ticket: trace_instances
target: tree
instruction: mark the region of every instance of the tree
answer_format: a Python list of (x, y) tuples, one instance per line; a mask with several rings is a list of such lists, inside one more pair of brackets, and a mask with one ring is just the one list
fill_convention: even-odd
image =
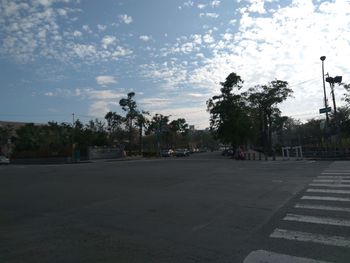
[(131, 145), (132, 141), (132, 133), (133, 123), (134, 119), (138, 116), (139, 113), (137, 109), (137, 105), (135, 100), (132, 98), (136, 95), (135, 94), (134, 92), (130, 92), (127, 94), (127, 98), (122, 98), (119, 102), (119, 103), (122, 108), (126, 113), (126, 121), (128, 129), (129, 135), (129, 142)]
[(275, 80), (270, 82), (266, 85), (258, 85), (248, 90), (248, 99), (251, 103), (251, 107), (255, 108), (259, 114), (259, 127), (261, 135), (261, 143), (265, 152), (271, 153), (272, 148), (272, 144), (273, 118), (279, 110), (277, 107), (277, 105), (286, 100), (294, 92), (288, 86), (288, 82), (280, 80)]
[[(188, 128), (189, 126), (184, 118), (179, 118), (175, 120), (172, 120), (169, 124), (169, 130), (168, 128), (171, 138), (171, 140), (172, 148), (176, 148), (178, 140), (180, 140), (181, 143), (181, 140), (185, 139), (186, 135), (187, 135), (189, 130)], [(183, 141), (182, 143), (185, 144)]]
[(168, 131), (169, 125), (169, 116), (165, 116), (161, 114), (155, 114), (150, 121), (146, 131), (146, 134), (152, 134), (156, 136), (156, 147), (159, 152), (161, 150), (162, 142), (165, 136), (164, 136), (167, 131)]
[(225, 81), (220, 83), (222, 87), (220, 90), (221, 94), (213, 97), (207, 101), (207, 109), (210, 114), (210, 128), (216, 138), (220, 139), (223, 143), (230, 144), (234, 147), (238, 145), (246, 143), (251, 134), (252, 125), (249, 116), (249, 110), (246, 99), (242, 94), (238, 93), (242, 86), (243, 82), (240, 76), (235, 73), (230, 73)]
[(143, 150), (143, 128), (147, 128), (147, 126), (149, 123), (149, 121), (146, 116), (149, 115), (149, 112), (143, 111), (137, 115), (136, 120), (136, 124), (139, 128), (139, 153), (142, 154)]
[(342, 84), (344, 83), (340, 84), (343, 85), (347, 93), (344, 94), (344, 99), (350, 106), (350, 84)]
[(7, 125), (3, 127), (0, 126), (0, 154), (2, 154), (5, 150), (1, 148), (5, 147), (8, 151), (9, 149), (9, 141), (11, 140), (13, 127), (11, 125)]
[(107, 130), (109, 134), (110, 145), (111, 144), (115, 143), (115, 140), (120, 141), (124, 139), (124, 133), (123, 128), (122, 126), (125, 121), (125, 118), (115, 112), (111, 112), (110, 110), (105, 116), (106, 121), (107, 119)]

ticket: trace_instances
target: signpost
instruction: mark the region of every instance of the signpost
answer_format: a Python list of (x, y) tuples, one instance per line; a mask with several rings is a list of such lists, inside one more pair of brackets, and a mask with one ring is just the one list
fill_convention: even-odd
[(326, 107), (328, 108), (323, 108), (319, 109), (319, 112), (320, 114), (325, 113), (331, 112), (331, 107)]

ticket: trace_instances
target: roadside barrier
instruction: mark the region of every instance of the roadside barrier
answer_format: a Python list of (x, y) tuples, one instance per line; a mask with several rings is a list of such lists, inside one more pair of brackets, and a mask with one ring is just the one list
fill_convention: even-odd
[(289, 147), (282, 147), (282, 156), (283, 160), (290, 160), (291, 156), (290, 155), (290, 150), (291, 150), (293, 154), (293, 149), (295, 152), (295, 160), (302, 160), (303, 158), (302, 146), (297, 146), (291, 147), (287, 146)]

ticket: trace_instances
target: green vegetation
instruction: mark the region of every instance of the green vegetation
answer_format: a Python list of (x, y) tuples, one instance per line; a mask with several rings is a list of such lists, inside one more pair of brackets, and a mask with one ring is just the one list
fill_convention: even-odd
[(11, 127), (0, 127), (0, 145), (7, 145), (10, 138), (12, 142), (12, 153), (11, 157), (15, 158), (36, 157), (71, 157), (77, 150), (81, 157), (87, 156), (89, 146), (98, 146), (119, 147), (126, 150), (128, 155), (143, 154), (147, 156), (153, 156), (157, 155), (161, 149), (181, 147), (188, 148), (194, 147), (196, 148), (217, 145), (213, 140), (208, 132), (203, 132), (207, 135), (199, 135), (199, 131), (189, 132), (188, 125), (185, 119), (181, 118), (170, 121), (168, 116), (164, 116), (160, 114), (156, 114), (152, 116), (146, 111), (139, 110), (135, 98), (135, 92), (129, 92), (126, 98), (122, 98), (119, 102), (120, 107), (125, 114), (121, 115), (116, 112), (108, 112), (105, 116), (105, 122), (97, 119), (91, 120), (85, 125), (78, 119), (72, 124), (51, 122), (41, 125), (30, 123), (16, 129), (15, 134), (11, 135)]
[(292, 96), (293, 91), (288, 86), (287, 81), (277, 80), (272, 81), (265, 85), (259, 85), (249, 88), (245, 92), (241, 92), (243, 81), (240, 76), (235, 73), (230, 73), (225, 81), (220, 83), (221, 87), (221, 94), (214, 96), (207, 101), (207, 109), (210, 114), (210, 129), (215, 138), (226, 144), (235, 148), (240, 146), (257, 149), (270, 154), (275, 150), (279, 150), (282, 145), (301, 145), (307, 148), (319, 149), (332, 147), (335, 148), (346, 148), (350, 146), (350, 86), (342, 84), (347, 92), (344, 96), (344, 100), (348, 103), (348, 106), (338, 108), (336, 113), (330, 114), (330, 120), (327, 126), (325, 120), (311, 119), (304, 123), (287, 116), (282, 116), (278, 106), (284, 101)]

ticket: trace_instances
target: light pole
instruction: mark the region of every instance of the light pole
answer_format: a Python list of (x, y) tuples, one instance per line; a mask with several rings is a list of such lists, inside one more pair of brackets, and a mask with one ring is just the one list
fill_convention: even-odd
[(324, 70), (324, 61), (326, 58), (326, 56), (321, 56), (320, 59), (322, 62), (322, 78), (323, 82), (324, 96), (324, 101), (326, 113), (326, 123), (328, 127), (329, 118), (328, 115), (327, 107), (328, 108), (327, 102), (326, 91), (325, 83)]

